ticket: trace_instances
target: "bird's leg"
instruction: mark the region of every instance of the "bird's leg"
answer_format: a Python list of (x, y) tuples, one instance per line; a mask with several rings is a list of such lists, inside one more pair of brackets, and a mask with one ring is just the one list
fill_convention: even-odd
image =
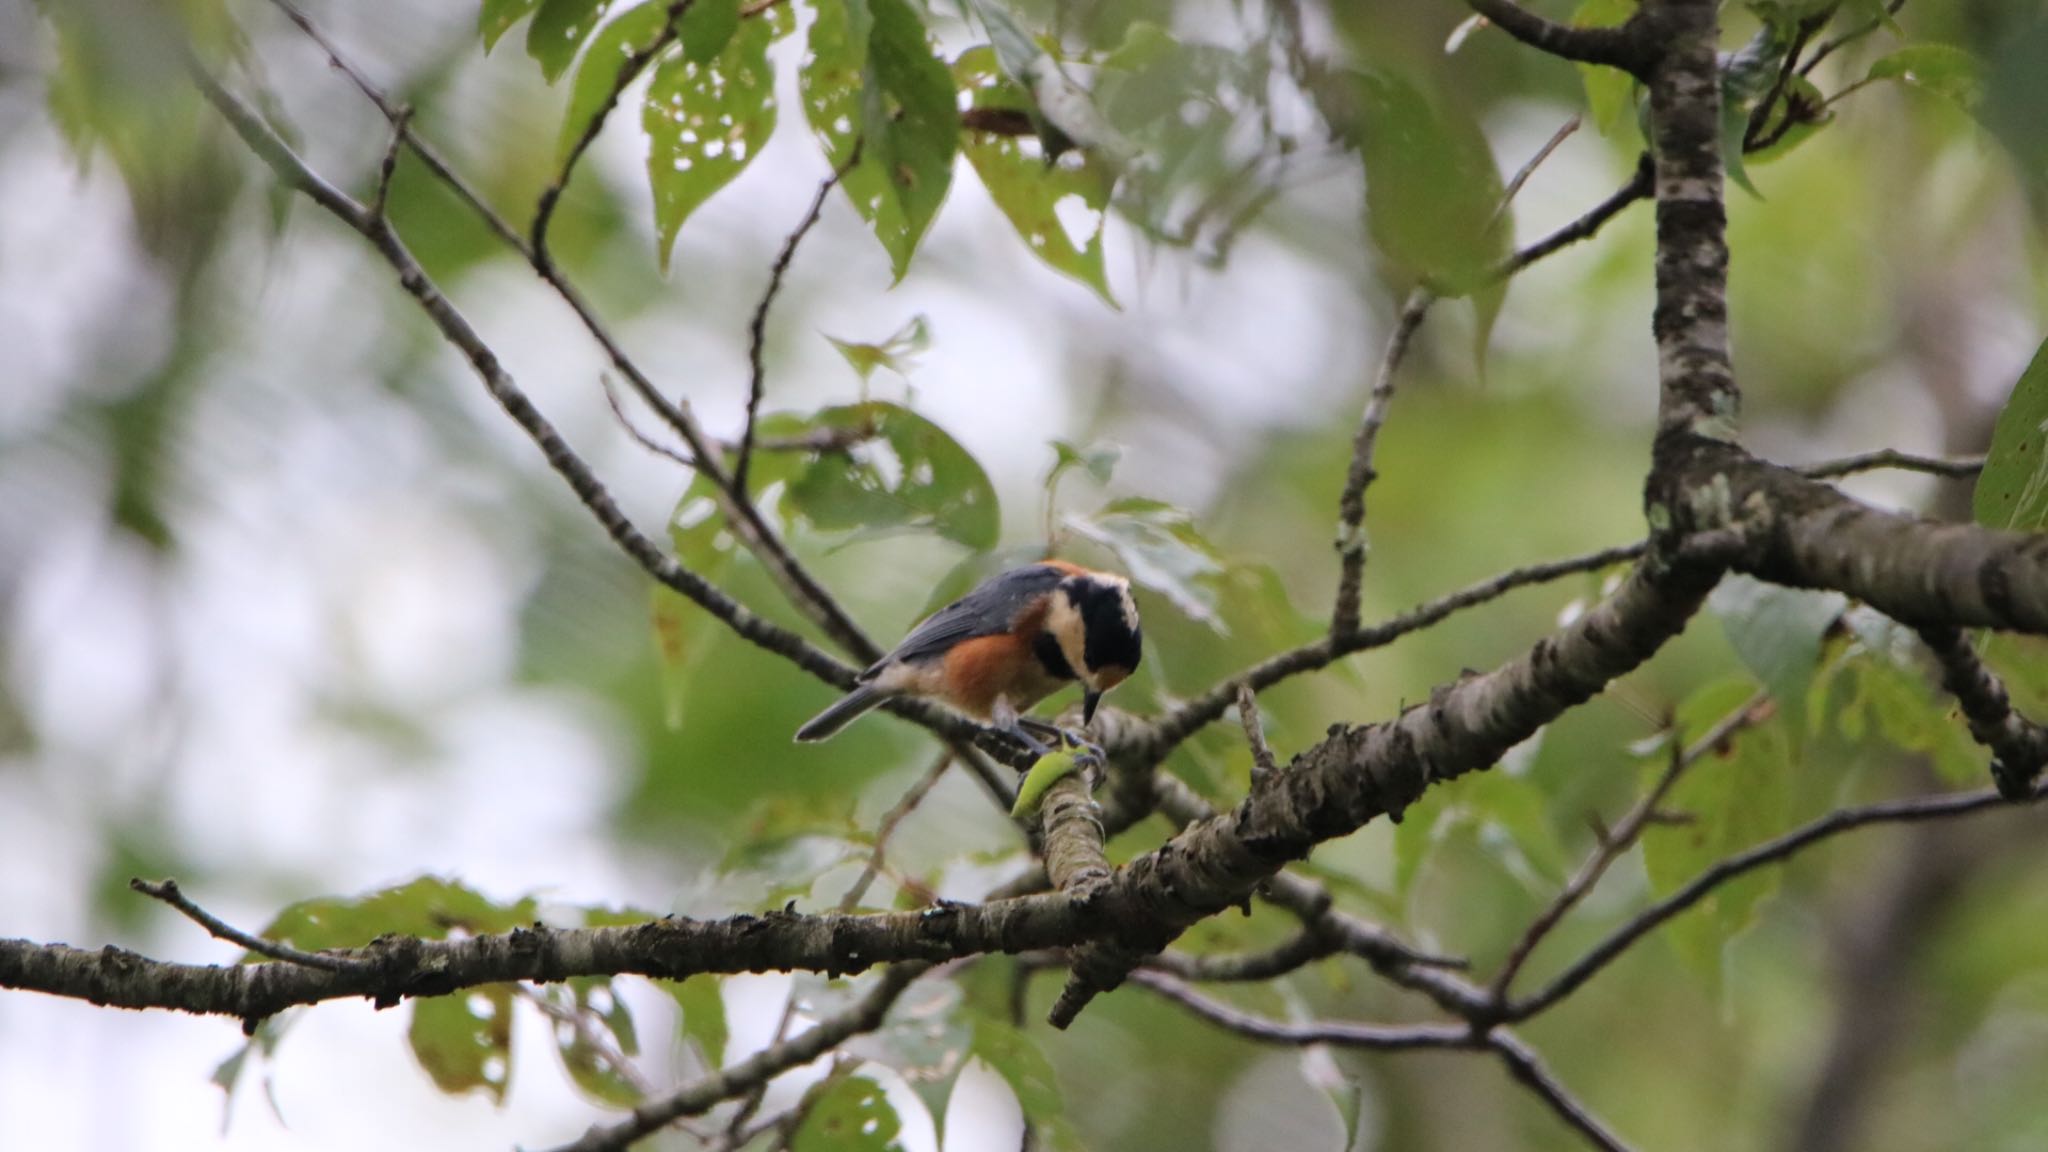
[(998, 697), (991, 711), (992, 728), (1015, 740), (1039, 759), (1051, 754), (1051, 748), (1031, 734), (1031, 729), (1026, 725), (1034, 725), (1039, 722), (1023, 720), (1005, 697)]
[(1075, 730), (1063, 728), (1051, 723), (1030, 718), (1019, 717), (1018, 724), (1026, 729), (1051, 738), (1062, 746), (1072, 748), (1090, 755), (1100, 763), (1105, 757), (1104, 749)]

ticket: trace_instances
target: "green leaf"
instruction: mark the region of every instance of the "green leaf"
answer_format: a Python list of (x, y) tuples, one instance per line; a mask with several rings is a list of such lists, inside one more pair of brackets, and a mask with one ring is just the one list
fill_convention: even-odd
[(526, 44), (527, 53), (539, 63), (547, 82), (552, 84), (565, 72), (584, 43), (596, 29), (613, 0), (542, 0), (529, 28)]
[(643, 125), (649, 137), (648, 171), (653, 189), (659, 259), (665, 272), (676, 235), (691, 213), (750, 164), (772, 134), (778, 118), (773, 75), (766, 53), (778, 33), (773, 16), (787, 10), (779, 7), (743, 24), (712, 60), (700, 61), (685, 42), (685, 51), (665, 57), (657, 64), (643, 109)]
[(479, 15), (478, 30), (487, 54), (501, 36), (520, 20), (531, 14), (539, 4), (539, 0), (483, 0)]
[(866, 384), (877, 369), (884, 368), (906, 379), (915, 365), (915, 357), (929, 349), (931, 342), (929, 323), (924, 314), (918, 314), (880, 343), (866, 343), (842, 340), (828, 335), (829, 340)]
[(845, 1076), (828, 1082), (819, 1094), (809, 1100), (809, 1108), (790, 1142), (791, 1152), (887, 1152), (900, 1149), (901, 1120), (879, 1083), (863, 1076)]
[(1361, 122), (1356, 131), (1367, 178), (1367, 220), (1373, 241), (1389, 260), (1448, 296), (1466, 296), (1491, 283), (1491, 270), (1508, 256), (1513, 232), (1508, 212), (1500, 209), (1504, 186), (1484, 136), (1470, 120), (1434, 106), (1420, 90), (1392, 73), (1360, 72), (1353, 76), (1361, 104)]
[(938, 426), (900, 405), (876, 401), (822, 410), (813, 418), (817, 426), (869, 432), (871, 438), (843, 453), (816, 454), (801, 474), (790, 483), (787, 494), (790, 505), (816, 528), (827, 531), (924, 529), (979, 551), (993, 547), (1000, 533), (1000, 512), (996, 492), (978, 461)]
[(1025, 1119), (1037, 1129), (1044, 1146), (1055, 1149), (1081, 1148), (1082, 1142), (1066, 1114), (1053, 1067), (1038, 1047), (1021, 1029), (1003, 1021), (980, 1015), (975, 1019), (971, 1052), (1005, 1080), (1017, 1098)]
[[(729, 43), (741, 23), (741, 0), (693, 0), (679, 22), (678, 27), (685, 57), (700, 64), (709, 62), (719, 56)], [(756, 15), (757, 20), (774, 20), (779, 18), (772, 7)]]
[(716, 1069), (723, 1066), (728, 1036), (728, 1025), (719, 978), (710, 974), (699, 974), (681, 981), (661, 980), (656, 982), (677, 1003), (681, 1016), (681, 1027), (684, 1038), (695, 1045), (708, 1068)]
[(354, 899), (326, 897), (298, 902), (285, 908), (262, 932), (263, 937), (303, 950), (312, 951), (363, 946), (383, 934), (398, 934), (443, 940), (454, 929), (474, 934), (498, 933), (534, 923), (538, 907), (530, 896), (508, 905), (497, 904), (461, 884), (433, 876), (426, 876)]
[(1949, 100), (1967, 110), (1974, 110), (1982, 98), (1984, 87), (1984, 75), (1981, 63), (1965, 49), (1948, 44), (1924, 43), (1901, 48), (1875, 61), (1867, 74), (1868, 81), (1894, 79), (1906, 85), (1919, 88)]
[(1097, 485), (1107, 485), (1120, 458), (1122, 449), (1116, 445), (1093, 445), (1083, 448), (1063, 440), (1056, 440), (1051, 443), (1057, 458), (1045, 481), (1049, 492), (1067, 471), (1077, 468), (1082, 469)]
[[(1108, 304), (1116, 305), (1106, 282), (1103, 257), (1103, 230), (1115, 175), (1091, 153), (1079, 168), (1028, 155), (1018, 137), (973, 131), (967, 134), (962, 148), (992, 198), (1031, 252), (1049, 266), (1093, 288)], [(973, 108), (1030, 111), (1030, 98), (998, 71), (993, 51), (985, 46), (966, 51), (953, 66), (953, 77), (962, 92), (970, 94)]]
[[(1590, 119), (1601, 135), (1611, 137), (1624, 126), (1634, 123), (1636, 80), (1623, 70), (1598, 65), (1578, 64), (1577, 68), (1586, 94)], [(1580, 27), (1612, 27), (1624, 23), (1637, 9), (1636, 0), (1583, 0), (1572, 16), (1571, 24)]]
[[(682, 594), (663, 584), (651, 583), (649, 605), (651, 632), (662, 673), (665, 720), (672, 731), (680, 726), (693, 663), (709, 645), (705, 641), (706, 632), (716, 626), (715, 619)], [(714, 584), (720, 582), (730, 567), (736, 543), (725, 524), (711, 482), (701, 475), (694, 478), (671, 513), (668, 533), (678, 564)]]
[(899, 282), (949, 187), (959, 133), (959, 114), (950, 74), (931, 51), (922, 22), (907, 0), (849, 0), (820, 4), (810, 35), (810, 54), (799, 77), (808, 121), (835, 170), (843, 168), (859, 147), (859, 160), (840, 181), (843, 189), (891, 257), (895, 277)]
[(1068, 516), (1066, 523), (1076, 532), (1112, 551), (1128, 578), (1163, 595), (1187, 616), (1220, 632), (1227, 630), (1218, 609), (1221, 581), (1227, 569), (1213, 546), (1200, 534), (1185, 511), (1154, 500), (1129, 498), (1115, 501), (1091, 517)]
[[(1780, 103), (1778, 117), (1766, 131), (1766, 135), (1773, 135), (1777, 138), (1767, 145), (1748, 152), (1745, 159), (1751, 165), (1764, 163), (1786, 155), (1834, 120), (1834, 113), (1823, 108), (1825, 96), (1811, 81), (1795, 74), (1787, 85), (1785, 102)], [(1797, 116), (1790, 125), (1781, 127), (1785, 116)]]
[(1855, 743), (1874, 737), (1894, 749), (1928, 756), (1941, 778), (1961, 784), (1980, 781), (1987, 758), (1968, 732), (1966, 723), (1952, 699), (1938, 689), (1937, 672), (1910, 630), (1866, 608), (1857, 607), (1844, 616), (1855, 637), (1824, 677), (1817, 680), (1814, 698), (1823, 710), (1833, 698), (1832, 687), (1844, 685), (1847, 697), (1833, 717), (1840, 733)]
[(1849, 601), (1842, 594), (1784, 588), (1739, 575), (1724, 580), (1709, 598), (1709, 609), (1720, 619), (1725, 635), (1743, 663), (1788, 713), (1788, 723), (1794, 733), (1803, 731), (1803, 710), (1821, 653), (1822, 637), (1844, 612)]
[(968, 1055), (972, 1034), (966, 998), (960, 985), (952, 980), (928, 980), (916, 982), (890, 1011), (883, 1027), (869, 1038), (856, 1038), (844, 1048), (851, 1055), (878, 1060), (902, 1076), (925, 1104), (941, 1147), (944, 1143), (947, 1101)]
[(590, 48), (579, 63), (570, 90), (570, 98), (558, 139), (556, 164), (563, 164), (587, 130), (593, 119), (612, 97), (622, 67), (633, 57), (650, 49), (664, 34), (668, 24), (666, 6), (657, 2), (636, 6), (605, 25), (591, 40)]
[(2048, 342), (2043, 342), (2015, 386), (1997, 420), (1986, 464), (1976, 482), (1972, 508), (1977, 521), (1990, 527), (2031, 532), (2048, 527)]
[(492, 983), (449, 995), (415, 1000), (407, 1039), (417, 1060), (443, 1093), (481, 1092), (502, 1104), (511, 1074), (512, 1005), (514, 985)]
[(639, 1052), (635, 1023), (624, 1000), (617, 996), (610, 977), (575, 977), (562, 984), (548, 987), (544, 993), (559, 1013), (572, 1013), (583, 1021), (582, 1027), (566, 1018), (551, 1021), (558, 1054), (572, 1081), (597, 1104), (625, 1109), (639, 1103), (642, 1094), (611, 1061), (611, 1051), (629, 1058)]
[[(1784, 831), (1791, 816), (1791, 744), (1782, 721), (1775, 718), (1743, 732), (1688, 770), (1663, 804), (1664, 810), (1684, 815), (1686, 823), (1653, 825), (1643, 836), (1643, 856), (1653, 894), (1661, 898), (1682, 887), (1715, 862)], [(1776, 890), (1781, 875), (1776, 869), (1759, 869), (1719, 887), (1666, 927), (1682, 959), (1718, 995), (1720, 986), (1723, 947), (1750, 924), (1761, 901)], [(1677, 724), (1681, 742), (1700, 735), (1748, 701), (1755, 689), (1745, 678), (1735, 678), (1708, 685), (1686, 700), (1678, 709)], [(1659, 754), (1646, 765), (1652, 777), (1665, 771), (1665, 757)]]

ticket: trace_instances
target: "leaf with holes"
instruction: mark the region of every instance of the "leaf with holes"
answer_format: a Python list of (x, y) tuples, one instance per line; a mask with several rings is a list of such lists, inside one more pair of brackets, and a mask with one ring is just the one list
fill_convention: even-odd
[(1019, 1103), (1025, 1119), (1039, 1132), (1044, 1147), (1055, 1149), (1077, 1149), (1084, 1146), (1066, 1113), (1053, 1067), (1035, 1043), (1022, 1030), (1004, 1021), (980, 1015), (975, 1021), (970, 1053), (984, 1062), (1007, 1082)]
[(603, 1106), (627, 1108), (638, 1103), (643, 1096), (616, 1061), (634, 1056), (639, 1052), (635, 1022), (624, 1000), (617, 996), (610, 977), (575, 977), (561, 984), (546, 987), (542, 993), (550, 1005), (551, 1020), (557, 1052), (573, 1083), (595, 1102)]
[(813, 422), (818, 426), (868, 432), (872, 436), (846, 453), (816, 453), (803, 472), (789, 484), (787, 496), (794, 510), (819, 529), (829, 531), (926, 529), (978, 551), (993, 547), (1000, 533), (1000, 513), (996, 492), (978, 461), (941, 428), (906, 408), (888, 402), (872, 401), (819, 411)]
[(1949, 100), (1966, 110), (1973, 110), (1981, 100), (1984, 88), (1983, 68), (1978, 59), (1962, 48), (1947, 44), (1927, 43), (1904, 47), (1875, 61), (1866, 75), (1869, 81), (1892, 79)]
[(794, 1152), (901, 1152), (901, 1120), (880, 1084), (864, 1076), (844, 1076), (827, 1081), (816, 1094), (808, 1098), (809, 1107), (788, 1146)]
[(540, 65), (547, 82), (552, 84), (565, 72), (585, 42), (596, 29), (611, 5), (612, 0), (543, 0), (534, 15), (528, 31), (526, 50)]
[[(1677, 814), (1684, 823), (1652, 825), (1642, 837), (1644, 859), (1653, 894), (1663, 898), (1687, 884), (1714, 863), (1785, 831), (1791, 816), (1791, 744), (1782, 719), (1774, 719), (1747, 730), (1691, 767), (1666, 798), (1664, 810)], [(1722, 884), (1665, 929), (1682, 958), (1719, 996), (1723, 953), (1726, 944), (1750, 924), (1761, 901), (1776, 890), (1781, 875), (1777, 869), (1761, 869)], [(1709, 685), (1689, 697), (1678, 709), (1677, 724), (1681, 740), (1703, 733), (1747, 702), (1755, 688), (1746, 678), (1732, 678)], [(1652, 776), (1664, 772), (1667, 760), (1660, 753), (1645, 766)]]
[(846, 172), (840, 186), (890, 255), (895, 278), (900, 281), (949, 188), (961, 124), (953, 84), (944, 64), (933, 55), (922, 21), (907, 0), (850, 0), (819, 5), (800, 79), (807, 118), (835, 170), (843, 169), (859, 147), (859, 162)]
[(2042, 344), (2019, 379), (1997, 420), (1990, 449), (1974, 490), (1973, 511), (1977, 521), (1990, 527), (2031, 532), (2048, 527), (2048, 342)]
[(448, 1094), (482, 1092), (502, 1104), (509, 1083), (512, 1067), (512, 1007), (514, 984), (487, 984), (449, 995), (423, 998), (415, 1001), (407, 1039), (416, 1058), (440, 1090)]
[(788, 18), (783, 5), (744, 22), (715, 57), (707, 61), (696, 60), (689, 49), (664, 57), (657, 65), (643, 108), (643, 125), (650, 139), (648, 170), (653, 188), (660, 263), (665, 272), (677, 233), (693, 211), (746, 168), (771, 136), (778, 117), (773, 72), (766, 53)]
[(1226, 630), (1219, 608), (1220, 587), (1227, 569), (1213, 546), (1201, 535), (1185, 511), (1155, 500), (1129, 498), (1113, 502), (1092, 517), (1069, 517), (1066, 523), (1081, 535), (1111, 550), (1128, 578), (1163, 595), (1189, 617), (1221, 632)]
[(478, 28), (486, 53), (492, 49), (499, 38), (538, 7), (539, 0), (483, 0), (479, 13)]
[(613, 97), (621, 70), (631, 58), (652, 48), (664, 34), (669, 22), (664, 4), (648, 2), (625, 13), (605, 25), (593, 38), (579, 65), (571, 86), (569, 103), (558, 138), (557, 165), (564, 164), (597, 115)]
[(944, 1143), (947, 1101), (968, 1056), (972, 1033), (961, 986), (950, 980), (923, 980), (912, 985), (890, 1009), (882, 1028), (865, 1036), (855, 1037), (841, 1049), (845, 1054), (885, 1065), (903, 1077), (925, 1105), (941, 1147)]
[(265, 938), (307, 951), (363, 946), (383, 934), (398, 934), (441, 940), (457, 929), (474, 935), (503, 932), (535, 922), (538, 905), (527, 897), (508, 905), (497, 904), (457, 882), (427, 876), (354, 899), (326, 897), (298, 902), (284, 909), (261, 933)]
[[(1115, 176), (1100, 159), (1090, 155), (1077, 168), (1068, 163), (1052, 164), (1027, 153), (1020, 137), (986, 132), (968, 132), (962, 149), (992, 198), (1034, 255), (1051, 267), (1094, 289), (1108, 304), (1116, 305), (1105, 280), (1102, 233)], [(953, 79), (975, 109), (1029, 112), (1031, 98), (999, 71), (993, 50), (984, 45), (965, 52), (953, 65)]]

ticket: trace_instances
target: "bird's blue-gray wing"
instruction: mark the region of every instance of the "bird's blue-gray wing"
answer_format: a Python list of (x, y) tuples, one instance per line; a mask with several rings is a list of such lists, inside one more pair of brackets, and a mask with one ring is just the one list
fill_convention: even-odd
[(1007, 631), (1015, 618), (1032, 600), (1050, 593), (1068, 573), (1050, 565), (1034, 564), (1000, 573), (919, 623), (894, 650), (863, 672), (861, 679), (869, 679), (886, 666), (899, 662), (918, 662), (938, 658), (963, 640)]

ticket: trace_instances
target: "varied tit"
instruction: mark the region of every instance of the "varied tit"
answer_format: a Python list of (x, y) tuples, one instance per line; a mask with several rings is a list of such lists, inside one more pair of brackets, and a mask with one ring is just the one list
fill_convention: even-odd
[(1142, 641), (1137, 610), (1126, 578), (1051, 559), (998, 574), (923, 621), (892, 651), (859, 674), (855, 689), (800, 728), (794, 737), (801, 742), (824, 740), (889, 697), (908, 696), (939, 700), (997, 728), (1041, 756), (1048, 750), (1031, 732), (1060, 738), (1057, 727), (1023, 718), (1020, 714), (1071, 681), (1083, 686), (1083, 727), (1091, 722), (1102, 695), (1130, 676), (1140, 663)]

